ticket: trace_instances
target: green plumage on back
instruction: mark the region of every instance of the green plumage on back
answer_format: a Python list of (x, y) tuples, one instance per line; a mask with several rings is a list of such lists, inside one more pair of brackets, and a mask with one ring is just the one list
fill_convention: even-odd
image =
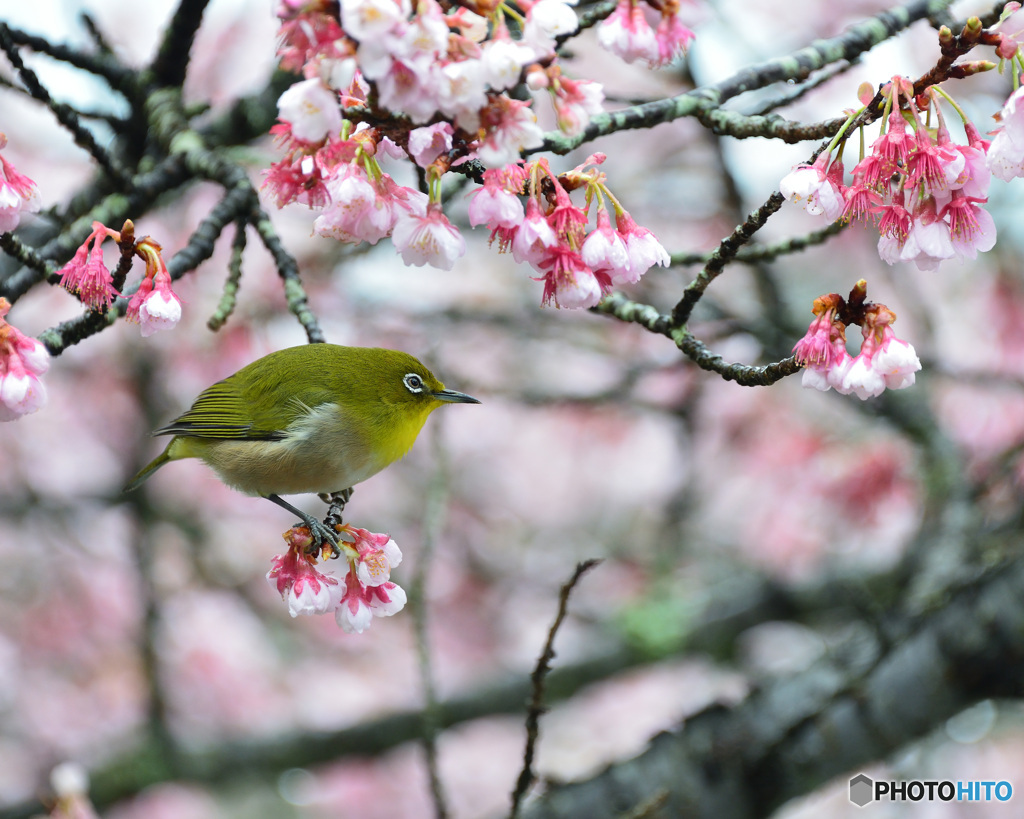
[(328, 387), (334, 383), (343, 391), (351, 388), (352, 374), (347, 378), (330, 367), (326, 373), (320, 345), (306, 345), (275, 352), (245, 367), (201, 393), (189, 410), (169, 424), (156, 430), (153, 435), (171, 435), (191, 437), (252, 440), (281, 440), (289, 424), (312, 407), (338, 400), (337, 394)]

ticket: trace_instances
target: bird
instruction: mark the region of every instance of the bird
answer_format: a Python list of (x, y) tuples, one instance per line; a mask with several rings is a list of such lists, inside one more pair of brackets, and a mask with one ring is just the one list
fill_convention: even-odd
[(427, 367), (410, 354), (396, 350), (313, 343), (271, 352), (204, 390), (184, 414), (153, 432), (154, 436), (173, 435), (165, 450), (131, 478), (124, 491), (133, 491), (168, 462), (194, 457), (206, 463), (225, 484), (248, 495), (263, 497), (298, 516), (307, 525), (315, 544), (337, 546), (336, 532), (279, 496), (312, 492), (341, 498), (342, 507), (353, 485), (363, 482), (405, 455), (410, 450), (430, 413), (446, 404), (480, 404), (477, 398), (445, 387)]

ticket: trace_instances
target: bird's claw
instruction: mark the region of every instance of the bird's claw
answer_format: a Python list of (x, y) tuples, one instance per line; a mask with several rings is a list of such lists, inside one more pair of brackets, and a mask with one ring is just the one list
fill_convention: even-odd
[(346, 505), (353, 493), (354, 489), (350, 487), (337, 492), (329, 493), (321, 493), (319, 496), (324, 502), (330, 504), (324, 520), (326, 524), (332, 527), (339, 526), (343, 523), (343, 512)]
[(333, 557), (338, 557), (341, 553), (341, 549), (338, 543), (338, 534), (328, 525), (317, 520), (311, 516), (294, 525), (308, 527), (312, 543), (306, 550), (308, 554), (313, 555), (319, 553), (325, 548), (330, 548)]

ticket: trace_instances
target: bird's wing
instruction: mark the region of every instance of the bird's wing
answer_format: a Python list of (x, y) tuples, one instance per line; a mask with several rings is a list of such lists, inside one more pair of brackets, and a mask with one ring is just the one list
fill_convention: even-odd
[(190, 409), (169, 424), (156, 430), (153, 435), (174, 435), (191, 437), (248, 440), (281, 440), (287, 434), (264, 418), (262, 423), (258, 413), (254, 412), (253, 403), (230, 377), (215, 384), (201, 394)]
[[(281, 440), (288, 437), (287, 427), (320, 405), (337, 401), (338, 385), (314, 384), (318, 377), (316, 358), (311, 358), (311, 348), (318, 345), (306, 345), (270, 354), (206, 389), (186, 413), (153, 433), (158, 435), (245, 440)], [(297, 397), (296, 392), (301, 392), (302, 400)]]

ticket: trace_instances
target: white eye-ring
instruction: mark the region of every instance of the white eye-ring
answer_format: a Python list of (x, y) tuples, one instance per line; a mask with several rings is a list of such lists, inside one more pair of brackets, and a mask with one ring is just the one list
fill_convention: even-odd
[(409, 391), (413, 393), (422, 393), (424, 390), (424, 383), (422, 378), (418, 374), (412, 373), (404, 375), (403, 382), (404, 384)]

